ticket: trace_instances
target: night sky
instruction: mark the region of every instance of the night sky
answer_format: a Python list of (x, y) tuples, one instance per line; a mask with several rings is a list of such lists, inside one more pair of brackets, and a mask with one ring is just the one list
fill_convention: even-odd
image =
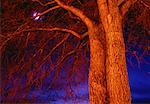
[[(54, 32), (42, 31), (24, 31), (27, 29), (38, 27), (51, 27), (58, 26), (73, 29), (81, 34), (85, 33), (87, 29), (80, 19), (65, 10), (61, 9), (55, 10), (42, 16), (38, 16), (38, 12), (39, 13), (48, 9), (56, 5), (56, 4), (44, 7), (37, 3), (30, 0), (2, 0), (1, 2), (2, 4), (0, 8), (1, 22), (1, 39), (0, 44), (2, 44), (0, 48), (2, 53), (1, 64), (1, 79), (0, 83), (1, 91), (1, 95), (0, 99), (2, 103), (8, 103), (13, 102), (20, 103), (18, 102), (38, 103), (63, 104), (73, 104), (71, 103), (87, 104), (89, 103), (88, 86), (88, 75), (90, 63), (90, 57), (88, 35), (84, 40), (80, 40), (73, 36), (73, 35), (62, 32), (52, 31)], [(131, 92), (132, 102), (141, 104), (146, 103), (150, 103), (150, 53), (149, 49), (150, 41), (150, 16), (149, 7), (137, 2), (128, 11), (123, 19), (123, 29), (124, 39), (126, 47), (126, 58), (129, 81)], [(84, 11), (86, 15), (87, 15), (96, 22), (98, 22), (97, 15), (98, 17), (97, 9), (93, 9), (97, 6), (96, 5), (94, 0), (80, 0), (80, 3), (71, 1), (73, 2), (65, 1), (69, 4), (77, 7)], [(56, 49), (53, 48), (57, 45), (55, 44), (60, 44)], [(149, 5), (150, 3), (146, 0), (146, 5)], [(18, 35), (14, 35), (15, 32)], [(54, 52), (50, 52), (53, 50), (54, 49)], [(72, 51), (75, 49), (75, 52)], [(68, 54), (69, 52), (73, 53)]]

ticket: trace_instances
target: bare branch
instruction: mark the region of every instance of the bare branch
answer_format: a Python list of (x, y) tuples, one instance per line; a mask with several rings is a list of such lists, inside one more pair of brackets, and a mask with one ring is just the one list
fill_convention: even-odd
[(80, 39), (81, 37), (82, 36), (72, 30), (63, 28), (53, 27), (55, 28), (34, 28), (27, 30), (24, 31), (61, 31), (65, 32), (70, 33)]
[(64, 3), (59, 0), (55, 0), (53, 1), (57, 2), (58, 5), (63, 8), (71, 12), (75, 15), (79, 17), (80, 17), (81, 20), (85, 23), (87, 27), (89, 27), (93, 26), (93, 21), (89, 19), (86, 15), (84, 15), (83, 11), (80, 10), (72, 6), (65, 5)]
[(131, 6), (132, 5), (138, 1), (139, 0), (126, 0), (128, 1), (124, 2), (120, 5), (119, 6), (120, 9), (121, 11), (123, 17)]
[(84, 39), (87, 35), (88, 37), (88, 32), (85, 32), (81, 37), (81, 39)]
[(8, 37), (0, 34), (0, 37), (2, 38), (6, 38)]
[[(68, 36), (65, 36), (63, 40), (62, 40), (54, 47), (52, 49), (49, 53), (42, 61), (42, 63), (40, 66), (40, 68), (42, 64), (43, 65), (44, 62), (49, 58), (50, 58), (53, 52), (66, 40), (67, 40), (70, 35), (66, 35)], [(52, 64), (52, 66), (53, 66), (53, 65)]]
[(117, 4), (119, 6), (126, 1), (124, 0), (119, 0)]
[(150, 6), (147, 4), (142, 0), (140, 2), (146, 7), (149, 9), (150, 9)]
[[(2, 47), (11, 39), (15, 36), (17, 35), (15, 34), (19, 34), (23, 32), (34, 31), (61, 31), (69, 33), (80, 39), (82, 39), (88, 34), (80, 35), (76, 32), (72, 30), (68, 29), (55, 27), (56, 28), (36, 28), (28, 29), (20, 31), (16, 32), (18, 31), (14, 32), (16, 33), (14, 34), (10, 37), (9, 37), (4, 41), (2, 45), (0, 45), (0, 50), (2, 50)], [(12, 38), (12, 36), (13, 36), (13, 37)]]
[(52, 1), (45, 4), (43, 3), (39, 0), (31, 0), (37, 2), (41, 5), (43, 6), (47, 6), (52, 4), (56, 2), (54, 1)]
[(72, 6), (65, 5), (64, 3), (59, 0), (55, 0), (51, 2), (49, 2), (45, 4), (44, 5), (41, 1), (37, 0), (32, 0), (38, 2), (43, 6), (46, 6), (51, 4), (57, 2), (57, 4), (60, 6), (56, 6), (47, 10), (42, 13), (40, 13), (36, 16), (40, 16), (45, 14), (51, 11), (60, 7), (61, 7), (71, 12), (75, 15), (81, 18), (81, 20), (85, 23), (87, 27), (89, 27), (93, 25), (93, 21), (91, 20), (85, 15), (84, 14), (82, 11)]
[(53, 10), (60, 8), (60, 6), (55, 6), (53, 7), (48, 9), (43, 12), (38, 14), (37, 16), (41, 16)]
[(81, 43), (79, 41), (78, 43), (74, 50), (71, 51), (64, 56), (61, 57), (58, 61), (54, 67), (58, 67), (67, 57), (68, 59), (68, 56), (70, 56), (76, 53), (77, 51), (80, 47)]
[[(36, 71), (39, 70), (46, 60), (50, 58), (52, 54), (63, 42), (67, 40), (67, 39), (70, 35), (69, 34), (65, 36), (61, 41), (56, 44), (56, 46), (54, 46), (48, 54), (49, 55), (47, 55), (41, 60), (39, 64), (37, 64), (37, 66), (35, 67), (37, 67)], [(41, 49), (46, 45), (48, 41), (43, 45), (42, 46), (38, 51), (38, 52), (43, 50)], [(35, 54), (34, 54), (30, 61), (30, 62), (34, 60), (32, 59), (37, 55)], [(50, 63), (51, 67), (55, 67), (54, 66), (51, 61), (50, 59)], [(25, 64), (19, 69), (22, 70), (22, 68), (23, 68), (27, 65)], [(29, 63), (29, 62), (28, 61), (28, 63)]]

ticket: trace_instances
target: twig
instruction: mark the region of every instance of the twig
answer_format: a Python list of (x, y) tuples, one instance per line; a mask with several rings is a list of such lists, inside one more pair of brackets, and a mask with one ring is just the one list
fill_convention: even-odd
[(150, 6), (147, 4), (142, 0), (140, 2), (146, 7), (149, 9), (150, 9)]
[(39, 0), (33, 0), (31, 1), (37, 2), (41, 5), (43, 6), (47, 6), (52, 4), (56, 2), (54, 1), (52, 1), (45, 4), (43, 3)]

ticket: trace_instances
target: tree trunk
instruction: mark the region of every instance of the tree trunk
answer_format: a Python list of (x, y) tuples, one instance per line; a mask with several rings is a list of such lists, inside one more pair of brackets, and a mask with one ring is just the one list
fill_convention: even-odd
[(105, 74), (106, 76), (105, 71), (105, 53), (104, 53), (105, 51), (100, 38), (100, 30), (99, 32), (98, 27), (93, 27), (93, 28), (89, 30), (90, 38), (89, 36), (90, 44), (90, 62), (89, 79), (89, 94), (90, 104), (105, 104), (106, 102), (106, 83)]
[(130, 95), (130, 91), (128, 82), (128, 78), (126, 66), (125, 48), (123, 36), (122, 27), (122, 19), (117, 5), (115, 1), (116, 0), (97, 0), (99, 12), (100, 12), (100, 20), (101, 20), (105, 30), (106, 42), (106, 53), (107, 51), (106, 60), (106, 71), (107, 89), (108, 95), (110, 104), (130, 104), (131, 102)]
[(122, 27), (122, 21), (121, 16), (119, 13), (118, 9), (113, 7), (114, 8), (109, 8), (110, 12), (110, 13), (108, 16), (108, 28), (106, 32), (106, 44), (107, 50), (106, 63), (106, 71), (107, 85), (107, 89), (109, 94), (109, 98), (110, 104), (130, 104), (131, 102), (130, 95), (130, 91), (128, 82), (128, 78), (126, 66), (125, 48), (123, 36)]
[(107, 55), (106, 64), (106, 68), (107, 74), (106, 72), (107, 82), (107, 86), (109, 95), (109, 99), (111, 104), (129, 104), (130, 102), (130, 91), (128, 81), (127, 71), (126, 66), (125, 47), (124, 43), (122, 30), (121, 23), (121, 21), (117, 20), (119, 19), (115, 19), (117, 17), (115, 16), (114, 20), (111, 20), (114, 22), (109, 25), (109, 28), (107, 33), (106, 34)]

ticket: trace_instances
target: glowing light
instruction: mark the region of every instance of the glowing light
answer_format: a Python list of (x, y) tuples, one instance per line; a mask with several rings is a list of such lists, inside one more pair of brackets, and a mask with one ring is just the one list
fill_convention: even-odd
[(33, 20), (37, 20), (41, 17), (38, 16)]
[(33, 15), (34, 18), (37, 14), (37, 13), (36, 11)]
[(40, 13), (35, 12), (34, 14), (33, 12), (33, 17), (35, 17), (34, 20), (36, 20), (40, 19), (40, 16), (37, 15)]

